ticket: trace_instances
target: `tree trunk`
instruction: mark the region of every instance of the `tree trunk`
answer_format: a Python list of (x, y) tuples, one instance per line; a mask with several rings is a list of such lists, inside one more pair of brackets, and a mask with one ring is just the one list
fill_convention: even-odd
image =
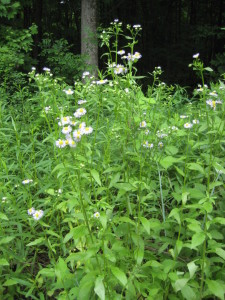
[(86, 56), (85, 57), (86, 65), (91, 66), (92, 70), (93, 69), (92, 73), (96, 75), (97, 74), (98, 62), (98, 45), (96, 32), (97, 26), (97, 0), (82, 0), (81, 5), (81, 54)]

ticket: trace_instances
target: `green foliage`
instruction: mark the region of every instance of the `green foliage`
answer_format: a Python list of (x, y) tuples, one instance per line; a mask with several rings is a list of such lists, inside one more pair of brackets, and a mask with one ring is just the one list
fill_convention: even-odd
[(67, 41), (63, 38), (59, 40), (54, 40), (52, 34), (46, 34), (40, 45), (41, 49), (40, 57), (44, 62), (47, 66), (49, 66), (56, 76), (60, 76), (66, 79), (67, 82), (71, 84), (74, 80), (79, 78), (82, 71), (84, 67), (84, 62), (82, 59), (81, 55), (76, 55), (71, 52), (72, 45), (69, 45)]
[(2, 150), (0, 154), (0, 217), (1, 221), (0, 236), (0, 299), (76, 299), (80, 300), (115, 299), (224, 299), (225, 281), (224, 262), (225, 258), (224, 223), (224, 190), (225, 168), (224, 162), (225, 94), (224, 78), (215, 84), (206, 87), (204, 74), (212, 71), (195, 55), (192, 66), (202, 80), (190, 99), (184, 89), (178, 86), (169, 86), (159, 80), (163, 71), (158, 67), (150, 74), (153, 78), (153, 83), (144, 95), (136, 75), (136, 64), (142, 55), (136, 51), (139, 29), (128, 27), (129, 35), (125, 36), (128, 42), (123, 59), (119, 54), (121, 50), (119, 40), (124, 34), (120, 23), (114, 21), (103, 37), (103, 46), (107, 47), (108, 66), (94, 82), (87, 72), (83, 73), (83, 81), (77, 81), (70, 87), (60, 78), (55, 77), (47, 68), (42, 74), (33, 69), (29, 74), (29, 87), (19, 88), (11, 97), (1, 87), (0, 108), (0, 145)]
[(19, 8), (20, 8), (20, 3), (18, 2), (13, 1), (9, 0), (1, 0), (0, 3), (0, 17), (4, 17), (8, 19), (10, 19), (14, 18), (17, 13)]

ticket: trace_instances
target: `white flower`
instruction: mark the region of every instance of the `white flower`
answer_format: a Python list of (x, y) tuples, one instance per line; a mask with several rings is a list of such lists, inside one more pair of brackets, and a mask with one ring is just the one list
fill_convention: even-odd
[(45, 68), (44, 66), (43, 71), (50, 72), (50, 69), (46, 67)]
[(79, 105), (83, 104), (87, 102), (86, 100), (78, 100), (78, 105)]
[(29, 210), (28, 208), (28, 212), (27, 210), (28, 215), (33, 215), (35, 212), (35, 210), (32, 206)]
[(143, 56), (138, 52), (135, 52), (133, 56), (135, 59), (139, 59)]
[(120, 50), (117, 52), (120, 56), (121, 55), (125, 54), (125, 51), (124, 50)]
[(38, 220), (42, 218), (44, 214), (45, 213), (41, 210), (39, 210), (35, 211), (35, 213), (33, 214), (33, 218), (36, 220)]
[(65, 141), (60, 139), (56, 141), (56, 147), (60, 148), (64, 148), (66, 145)]
[(59, 126), (63, 126), (67, 124), (70, 124), (71, 122), (71, 117), (69, 116), (65, 116), (67, 117), (61, 117), (60, 122), (58, 124)]
[(87, 123), (83, 122), (79, 124), (79, 130), (83, 130), (86, 126), (86, 124)]
[(193, 58), (198, 58), (200, 54), (198, 53), (197, 53), (193, 55)]
[(162, 148), (163, 146), (163, 142), (159, 142), (158, 145), (159, 148)]
[(118, 23), (119, 21), (120, 20), (116, 19), (115, 18), (114, 23)]
[(133, 25), (133, 28), (138, 29), (136, 28), (141, 28), (141, 25), (139, 24), (135, 25)]
[(116, 74), (122, 74), (127, 72), (127, 68), (120, 64), (119, 64), (115, 67), (114, 72)]
[(82, 134), (83, 134), (81, 130), (76, 130), (73, 132), (73, 136), (76, 142), (79, 142), (81, 140)]
[(66, 90), (62, 90), (68, 95), (71, 95), (75, 92), (70, 89)]
[(143, 146), (145, 148), (149, 148), (147, 149), (153, 148), (154, 145), (153, 144), (149, 144), (149, 142), (148, 141), (144, 141)]
[(199, 120), (195, 119), (191, 122), (194, 124), (199, 124)]
[(62, 189), (61, 188), (57, 190), (58, 195), (59, 194), (62, 194)]
[(219, 95), (215, 92), (217, 91), (212, 91), (214, 92), (210, 92), (209, 95), (215, 97), (217, 97)]
[(145, 128), (147, 126), (146, 121), (142, 121), (140, 124), (140, 128)]
[(210, 106), (212, 106), (210, 107), (214, 109), (212, 110), (216, 110), (216, 105), (218, 104), (222, 104), (222, 101), (220, 100), (214, 100), (210, 99), (206, 101), (206, 104)]
[(177, 132), (178, 128), (176, 126), (172, 126), (171, 128), (172, 130), (176, 130)]
[(71, 120), (70, 123), (71, 126), (76, 126), (78, 122)]
[(183, 119), (188, 118), (188, 116), (184, 115), (180, 115), (180, 118)]
[(100, 213), (99, 212), (95, 212), (93, 215), (94, 218), (99, 218), (100, 217)]
[(78, 109), (77, 109), (75, 113), (74, 112), (74, 116), (77, 118), (81, 118), (80, 117), (86, 114), (86, 109), (84, 108), (80, 108)]
[(185, 123), (184, 126), (184, 128), (188, 129), (192, 127), (194, 125), (190, 123)]
[(34, 71), (37, 69), (34, 67), (31, 68), (33, 72)]
[(85, 77), (90, 75), (90, 72), (86, 71), (84, 73), (83, 71), (82, 77)]
[(75, 141), (71, 138), (72, 139), (68, 139), (69, 143), (69, 145), (71, 148), (75, 148), (76, 146), (76, 145)]
[(72, 127), (69, 125), (70, 126), (63, 127), (62, 132), (64, 134), (68, 134), (72, 131)]
[(108, 80), (109, 79), (103, 79), (105, 80), (102, 79), (96, 82), (98, 84), (96, 85), (101, 85), (106, 83)]
[(127, 88), (125, 88), (125, 92), (128, 93), (129, 93), (129, 89)]
[(26, 179), (22, 181), (22, 184), (26, 185), (24, 184), (28, 184), (34, 181), (31, 179)]
[(87, 135), (92, 133), (93, 132), (93, 128), (91, 127), (84, 127), (86, 128), (82, 129), (83, 134)]
[(147, 129), (145, 131), (145, 135), (148, 135), (150, 131)]
[(44, 108), (46, 113), (48, 113), (48, 112), (51, 108), (51, 106), (48, 106)]
[(8, 197), (2, 197), (2, 202), (6, 202), (7, 198)]

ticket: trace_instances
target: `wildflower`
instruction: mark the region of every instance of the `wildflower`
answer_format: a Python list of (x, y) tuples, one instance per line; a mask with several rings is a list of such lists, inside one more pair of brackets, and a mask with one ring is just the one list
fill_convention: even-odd
[(51, 108), (51, 106), (48, 106), (44, 108), (46, 113), (48, 113), (48, 112)]
[(184, 126), (184, 128), (188, 129), (192, 127), (194, 125), (190, 123), (185, 123)]
[(214, 109), (212, 110), (216, 110), (216, 105), (218, 104), (222, 104), (222, 101), (220, 100), (214, 100), (210, 99), (206, 101), (206, 104), (210, 106), (212, 106), (210, 107)]
[(87, 123), (83, 122), (79, 124), (79, 130), (83, 130), (86, 126), (86, 124)]
[(140, 128), (145, 128), (147, 126), (146, 121), (142, 121), (140, 124)]
[(125, 88), (125, 92), (128, 93), (129, 93), (129, 89), (127, 88)]
[(176, 126), (172, 126), (171, 128), (172, 130), (176, 130), (177, 132), (178, 128)]
[(71, 120), (70, 123), (71, 126), (76, 126), (78, 122)]
[(154, 145), (151, 143), (150, 145), (148, 141), (144, 141), (143, 146), (145, 148), (149, 148), (147, 149), (153, 148)]
[(71, 95), (75, 92), (70, 89), (66, 90), (62, 90), (68, 95)]
[(117, 74), (122, 74), (127, 72), (127, 68), (120, 64), (118, 64), (114, 70), (114, 73)]
[(141, 28), (141, 25), (139, 24), (135, 25), (133, 25), (133, 28), (138, 29), (136, 28)]
[(86, 78), (85, 77), (90, 75), (90, 72), (86, 71), (84, 73), (83, 71), (82, 78)]
[(100, 217), (100, 213), (99, 212), (95, 212), (93, 215), (94, 218), (99, 218)]
[(93, 128), (91, 127), (86, 127), (82, 130), (83, 134), (87, 135), (92, 133), (93, 132)]
[(35, 212), (35, 210), (32, 206), (29, 210), (28, 208), (28, 212), (27, 210), (28, 215), (33, 215)]
[(58, 195), (59, 194), (62, 194), (62, 189), (61, 188), (57, 190)]
[(44, 212), (42, 210), (38, 210), (34, 212), (33, 217), (35, 220), (38, 220), (42, 218), (44, 214)]
[(116, 53), (120, 55), (126, 54), (125, 53), (125, 51), (124, 50), (120, 50)]
[(65, 141), (60, 139), (56, 141), (56, 147), (60, 148), (64, 148), (66, 145)]
[(63, 127), (62, 132), (64, 134), (68, 134), (72, 131), (72, 127), (69, 125), (70, 126)]
[(67, 124), (70, 124), (71, 122), (71, 117), (69, 116), (65, 117), (61, 117), (60, 122), (58, 124), (59, 126), (63, 126)]
[(217, 91), (212, 91), (214, 92), (210, 92), (209, 95), (215, 97), (217, 97), (219, 95), (215, 92)]
[(37, 69), (34, 67), (31, 68), (33, 72), (34, 71)]
[(46, 67), (45, 68), (44, 66), (43, 71), (50, 72), (50, 69)]
[(197, 59), (198, 58), (200, 54), (198, 53), (197, 53), (193, 55), (193, 58)]
[(163, 142), (159, 142), (158, 145), (159, 148), (162, 148), (163, 146)]
[(188, 118), (188, 116), (184, 115), (180, 115), (180, 118), (183, 119)]
[(79, 105), (83, 104), (87, 102), (86, 100), (78, 100), (78, 105)]
[(147, 128), (145, 131), (145, 135), (148, 135), (149, 134), (149, 130)]
[(28, 184), (34, 181), (31, 179), (26, 179), (22, 181), (22, 184), (26, 185), (24, 184)]
[(68, 139), (69, 145), (71, 148), (75, 148), (76, 146), (76, 145), (75, 141), (71, 138), (72, 139)]
[(7, 198), (8, 197), (2, 197), (2, 202), (6, 202)]
[(115, 18), (114, 23), (118, 23), (119, 21), (120, 20), (116, 19)]
[(101, 85), (106, 83), (108, 80), (106, 79), (104, 80), (102, 79), (96, 82), (98, 84), (96, 85)]
[(169, 136), (167, 134), (163, 133), (162, 133), (158, 131), (157, 134), (158, 139), (159, 138), (163, 138)]
[(143, 56), (138, 52), (135, 52), (133, 56), (135, 59), (139, 59)]
[(86, 114), (86, 109), (84, 108), (80, 108), (78, 109), (77, 109), (75, 113), (74, 112), (74, 116), (77, 118), (81, 118), (80, 117)]
[(191, 122), (194, 124), (199, 124), (199, 120), (195, 119)]
[(76, 130), (73, 132), (73, 136), (76, 142), (79, 142), (81, 139), (82, 135), (82, 131), (80, 130)]

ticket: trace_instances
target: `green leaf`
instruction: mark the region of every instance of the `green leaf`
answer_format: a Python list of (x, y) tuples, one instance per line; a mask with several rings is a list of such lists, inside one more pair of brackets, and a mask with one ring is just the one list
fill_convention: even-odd
[(3, 258), (1, 259), (0, 260), (0, 266), (9, 266), (9, 264), (7, 260)]
[(29, 246), (27, 247), (37, 245), (42, 243), (42, 242), (46, 239), (42, 237), (37, 239), (36, 239), (32, 242), (29, 243), (25, 246)]
[(224, 290), (223, 285), (218, 282), (218, 281), (206, 279), (206, 282), (211, 293), (217, 297), (222, 300), (224, 300)]
[(0, 212), (0, 219), (8, 221), (9, 220), (7, 216), (4, 214)]
[(127, 282), (127, 278), (124, 272), (117, 267), (111, 267), (111, 270), (113, 274), (120, 282), (123, 286), (126, 286)]
[(181, 290), (181, 288), (182, 290), (185, 285), (186, 287), (186, 285), (189, 280), (190, 279), (184, 278), (182, 279), (180, 279), (176, 280), (176, 281), (174, 285), (175, 291), (177, 292)]
[(71, 238), (78, 239), (86, 234), (86, 231), (87, 229), (85, 225), (82, 225), (78, 226), (72, 229), (71, 230), (65, 237), (63, 241), (63, 243), (67, 243)]
[(191, 247), (194, 248), (195, 248), (203, 243), (205, 239), (205, 236), (204, 232), (197, 232), (199, 233), (195, 233), (192, 238), (192, 242)]
[(91, 295), (92, 290), (94, 286), (95, 280), (95, 274), (92, 273), (94, 272), (91, 272), (89, 273), (83, 277), (80, 283), (79, 287), (78, 300), (87, 300), (91, 299), (90, 295)]
[(188, 169), (198, 171), (203, 174), (204, 174), (204, 170), (202, 166), (200, 164), (194, 163), (189, 163), (188, 165)]
[(191, 286), (186, 285), (181, 289), (182, 296), (187, 300), (197, 300), (195, 291), (190, 287)]
[(188, 263), (187, 266), (190, 274), (190, 278), (192, 278), (193, 277), (195, 273), (198, 268), (197, 264), (196, 266), (193, 260), (192, 262)]
[(10, 242), (16, 237), (13, 236), (7, 236), (9, 237), (5, 237), (0, 240), (0, 245), (9, 243)]
[(100, 276), (96, 278), (94, 292), (95, 290), (96, 295), (101, 299), (99, 300), (105, 300), (105, 288), (103, 282), (103, 278)]
[(140, 217), (140, 220), (144, 228), (149, 235), (150, 233), (150, 224), (149, 220), (148, 220), (144, 217)]
[(137, 247), (134, 252), (134, 255), (138, 265), (141, 265), (142, 262), (144, 257), (144, 242), (140, 237), (139, 240)]
[(8, 281), (7, 279), (3, 285), (4, 286), (11, 286), (19, 283), (15, 280), (13, 279), (8, 279)]
[(213, 69), (209, 67), (205, 67), (204, 70), (211, 72), (213, 72)]
[(101, 182), (100, 177), (98, 171), (97, 171), (94, 169), (92, 169), (91, 172), (91, 174), (94, 179), (98, 184), (100, 186), (101, 186)]
[(115, 174), (112, 178), (110, 182), (109, 187), (110, 188), (114, 186), (114, 184), (118, 182), (120, 178), (120, 173), (119, 172)]
[(225, 260), (225, 251), (221, 248), (216, 248), (215, 251), (216, 254)]
[(50, 278), (54, 278), (55, 276), (55, 270), (52, 268), (44, 268), (38, 272), (38, 275), (42, 275), (42, 276)]
[(178, 208), (173, 208), (168, 217), (169, 218), (173, 217), (177, 222), (179, 225), (181, 223), (180, 219), (179, 210)]
[(164, 158), (160, 161), (160, 164), (166, 169), (167, 169), (171, 166), (176, 162), (179, 160), (171, 156), (168, 156)]

